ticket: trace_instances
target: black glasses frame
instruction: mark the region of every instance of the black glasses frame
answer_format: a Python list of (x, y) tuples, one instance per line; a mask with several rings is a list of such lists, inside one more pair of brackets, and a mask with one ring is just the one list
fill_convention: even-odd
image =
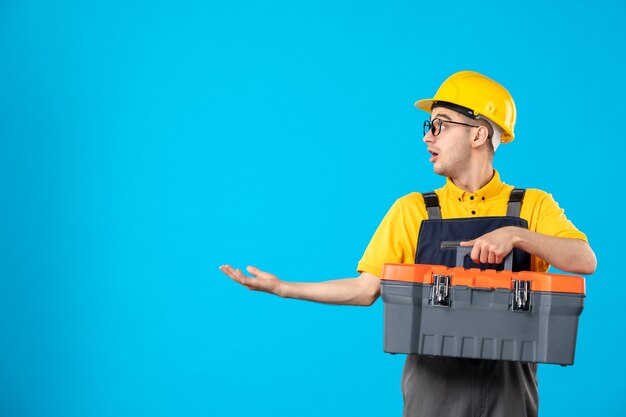
[[(425, 137), (426, 133), (430, 130), (433, 136), (437, 136), (440, 134), (443, 123), (448, 123), (467, 126), (470, 127), (482, 127), (479, 125), (473, 125), (465, 123), (452, 121), (438, 118), (432, 120), (426, 120), (423, 125), (423, 133)], [(438, 128), (435, 125), (437, 120), (440, 122)]]

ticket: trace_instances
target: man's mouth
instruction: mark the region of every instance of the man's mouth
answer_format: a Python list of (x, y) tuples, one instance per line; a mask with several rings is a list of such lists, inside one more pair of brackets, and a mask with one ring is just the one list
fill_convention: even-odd
[(434, 162), (438, 156), (439, 154), (436, 152), (428, 150), (430, 151), (428, 151), (431, 155), (430, 162)]

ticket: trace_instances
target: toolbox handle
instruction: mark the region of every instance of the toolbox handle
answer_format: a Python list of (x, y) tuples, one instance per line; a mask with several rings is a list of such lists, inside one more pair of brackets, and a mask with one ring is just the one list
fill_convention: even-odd
[[(442, 241), (440, 247), (443, 250), (456, 249), (456, 267), (463, 267), (464, 263), (464, 258), (470, 254), (473, 247), (468, 247), (460, 246), (460, 241)], [(504, 270), (512, 271), (513, 250), (504, 258)]]

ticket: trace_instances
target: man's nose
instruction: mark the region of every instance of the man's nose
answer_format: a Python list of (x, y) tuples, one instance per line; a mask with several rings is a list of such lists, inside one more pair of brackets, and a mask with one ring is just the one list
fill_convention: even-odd
[(424, 143), (432, 143), (434, 139), (434, 137), (432, 134), (431, 130), (428, 130), (424, 136), (423, 139)]

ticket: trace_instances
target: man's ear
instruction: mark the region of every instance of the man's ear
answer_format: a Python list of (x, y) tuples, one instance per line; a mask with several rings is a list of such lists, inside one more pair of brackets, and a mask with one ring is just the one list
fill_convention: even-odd
[(476, 130), (475, 136), (474, 137), (472, 141), (472, 147), (477, 148), (481, 146), (486, 143), (486, 141), (490, 140), (489, 137), (489, 130), (484, 126), (479, 126)]

